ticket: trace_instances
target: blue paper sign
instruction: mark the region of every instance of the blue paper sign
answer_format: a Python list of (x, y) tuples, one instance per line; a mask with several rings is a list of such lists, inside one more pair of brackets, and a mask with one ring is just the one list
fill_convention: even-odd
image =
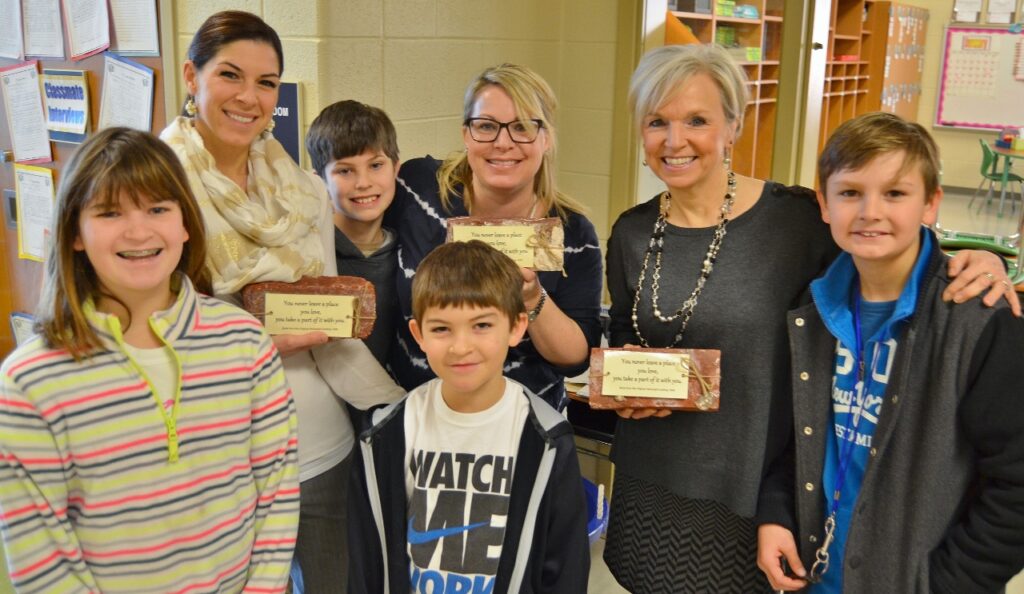
[(46, 112), (47, 126), (51, 140), (60, 142), (83, 143), (87, 135), (89, 120), (89, 92), (86, 73), (80, 70), (66, 70), (44, 69), (42, 78)]
[(275, 125), (272, 135), (282, 144), (284, 148), (297, 164), (301, 165), (302, 136), (301, 132), (302, 128), (300, 118), (301, 114), (299, 84), (292, 82), (282, 82), (279, 87), (279, 96), (273, 117)]

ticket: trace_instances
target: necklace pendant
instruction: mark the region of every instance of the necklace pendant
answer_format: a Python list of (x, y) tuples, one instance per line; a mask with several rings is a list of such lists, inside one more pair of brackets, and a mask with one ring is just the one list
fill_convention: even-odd
[(712, 271), (726, 233), (726, 227), (736, 196), (736, 177), (734, 171), (728, 170), (727, 190), (720, 212), (720, 217), (703, 261), (695, 288), (677, 311), (667, 317), (663, 315), (658, 304), (658, 292), (664, 246), (664, 235), (671, 204), (671, 194), (666, 191), (661, 195), (659, 215), (655, 222), (650, 241), (644, 256), (634, 297), (631, 319), (634, 331), (641, 345), (648, 348), (647, 342), (639, 331), (638, 309), (651, 254), (655, 254), (655, 261), (651, 279), (651, 305), (655, 319), (663, 323), (669, 323), (681, 317), (680, 327), (671, 344), (665, 346), (672, 347), (680, 343), (698, 299)]

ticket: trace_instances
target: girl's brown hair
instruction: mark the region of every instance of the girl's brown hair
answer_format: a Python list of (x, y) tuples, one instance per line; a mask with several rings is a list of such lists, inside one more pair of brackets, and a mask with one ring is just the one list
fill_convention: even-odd
[(116, 206), (123, 196), (137, 206), (147, 202), (171, 201), (180, 206), (184, 227), (188, 234), (177, 269), (189, 277), (198, 291), (208, 294), (211, 290), (210, 276), (205, 266), (206, 250), (204, 223), (184, 171), (177, 157), (167, 145), (151, 134), (126, 128), (106, 128), (90, 138), (77, 150), (64, 170), (58, 189), (49, 250), (45, 266), (43, 291), (37, 314), (36, 328), (52, 348), (67, 348), (76, 357), (102, 345), (85, 318), (82, 306), (87, 300), (98, 300), (103, 294), (98, 277), (85, 252), (75, 250), (74, 245), (80, 233), (80, 219), (82, 211), (94, 204)]

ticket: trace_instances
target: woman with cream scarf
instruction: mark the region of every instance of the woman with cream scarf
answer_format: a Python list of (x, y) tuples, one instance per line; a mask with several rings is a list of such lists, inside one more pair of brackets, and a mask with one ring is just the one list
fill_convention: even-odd
[[(284, 61), (280, 41), (274, 30), (253, 14), (229, 10), (210, 17), (194, 35), (183, 70), (188, 96), (184, 116), (178, 118), (160, 134), (181, 159), (205, 219), (208, 239), (208, 261), (216, 296), (238, 303), (238, 292), (247, 284), (264, 281), (294, 282), (303, 276), (335, 276), (334, 233), (328, 196), (320, 179), (300, 169), (270, 133)], [(274, 336), (298, 410), (301, 497), (296, 559), (309, 592), (338, 592), (346, 582), (347, 551), (344, 521), (348, 467), (354, 436), (342, 398), (359, 408), (400, 398), (405, 393), (393, 382), (360, 340), (328, 341), (325, 333)]]

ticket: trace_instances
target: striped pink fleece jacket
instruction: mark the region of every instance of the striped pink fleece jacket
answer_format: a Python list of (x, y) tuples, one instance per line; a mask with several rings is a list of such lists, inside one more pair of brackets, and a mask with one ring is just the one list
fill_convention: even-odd
[(77, 362), (64, 350), (49, 349), (38, 337), (13, 352), (0, 369), (0, 523), (11, 577), (18, 592), (55, 594), (95, 592), (118, 593), (284, 592), (298, 521), (297, 441), (294, 405), (277, 352), (257, 320), (233, 306), (196, 293), (189, 281), (181, 276), (179, 297), (170, 309), (151, 316), (149, 325), (173, 351), (181, 373), (174, 406), (166, 411), (154, 395), (144, 370), (125, 354), (118, 319), (85, 309), (106, 347)]

